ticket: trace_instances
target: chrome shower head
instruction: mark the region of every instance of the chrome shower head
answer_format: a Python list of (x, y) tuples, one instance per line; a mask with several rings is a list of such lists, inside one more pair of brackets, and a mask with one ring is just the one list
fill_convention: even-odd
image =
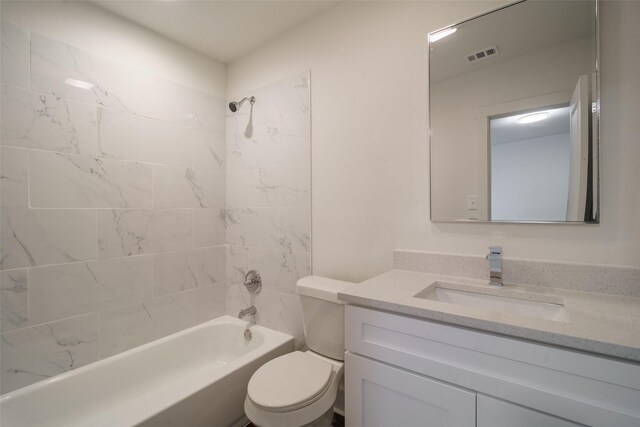
[(250, 98), (246, 97), (244, 98), (240, 101), (233, 101), (229, 103), (229, 108), (233, 113), (237, 112), (245, 101), (249, 100), (250, 104), (254, 105), (255, 101), (255, 97), (251, 96)]

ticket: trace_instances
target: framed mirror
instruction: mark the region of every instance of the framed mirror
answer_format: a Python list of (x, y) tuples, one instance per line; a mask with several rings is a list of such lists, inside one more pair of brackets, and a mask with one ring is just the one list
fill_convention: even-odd
[(430, 169), (431, 221), (440, 222), (599, 223), (599, 116), (597, 0), (559, 1), (524, 0), (429, 34)]

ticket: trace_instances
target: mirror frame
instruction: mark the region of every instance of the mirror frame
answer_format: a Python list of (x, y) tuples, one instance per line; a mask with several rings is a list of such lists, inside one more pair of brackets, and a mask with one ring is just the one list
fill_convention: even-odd
[(430, 35), (460, 25), (501, 10), (532, 0), (519, 0), (513, 2), (438, 29), (428, 33), (427, 37), (428, 71), (427, 85), (428, 91), (428, 122), (429, 164), (429, 220), (434, 223), (469, 223), (492, 224), (542, 224), (565, 225), (599, 225), (601, 218), (601, 202), (602, 198), (601, 185), (601, 131), (600, 68), (600, 0), (592, 0), (595, 4), (595, 72), (595, 88), (592, 103), (595, 103), (597, 122), (594, 137), (597, 136), (597, 145), (594, 149), (593, 156), (599, 160), (593, 163), (594, 169), (597, 173), (597, 184), (593, 190), (597, 198), (595, 217), (595, 221), (551, 221), (529, 220), (499, 220), (445, 219), (433, 219), (433, 163), (432, 148), (433, 142), (432, 138), (431, 95), (431, 46)]

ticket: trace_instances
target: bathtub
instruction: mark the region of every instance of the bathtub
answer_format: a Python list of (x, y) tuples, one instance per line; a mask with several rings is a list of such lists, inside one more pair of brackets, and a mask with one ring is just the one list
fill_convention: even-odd
[(247, 322), (228, 316), (224, 316), (122, 353), (4, 395), (0, 399), (0, 423), (2, 427), (57, 426), (75, 427), (84, 426), (98, 427), (133, 426), (222, 426), (239, 425), (245, 420), (243, 407), (248, 381), (257, 368), (267, 361), (294, 350), (294, 341), (291, 336), (259, 326), (251, 326), (253, 337), (248, 343), (243, 334)]

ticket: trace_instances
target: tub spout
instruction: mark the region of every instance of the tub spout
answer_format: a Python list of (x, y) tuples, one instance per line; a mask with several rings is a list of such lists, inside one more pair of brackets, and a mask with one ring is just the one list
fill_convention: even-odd
[(252, 316), (257, 314), (257, 310), (255, 306), (251, 306), (251, 307), (241, 310), (240, 311), (237, 318), (242, 319), (248, 315), (252, 315)]
[(251, 316), (251, 320), (247, 326), (244, 332), (245, 340), (250, 341), (252, 337), (252, 334), (249, 328), (256, 323), (255, 316), (257, 314), (257, 310), (255, 306), (251, 306), (245, 309), (239, 311), (238, 318), (243, 319), (244, 317), (249, 315)]

